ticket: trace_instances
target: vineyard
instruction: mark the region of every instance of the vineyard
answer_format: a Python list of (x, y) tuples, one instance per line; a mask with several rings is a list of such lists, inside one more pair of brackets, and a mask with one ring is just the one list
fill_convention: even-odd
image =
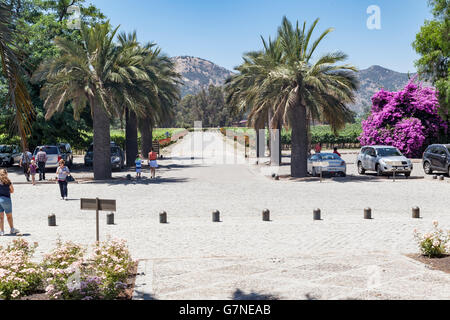
[[(360, 148), (360, 143), (358, 139), (362, 132), (361, 124), (348, 124), (345, 128), (338, 133), (338, 135), (334, 135), (329, 125), (313, 126), (311, 129), (311, 144), (314, 145), (321, 142), (325, 148), (329, 148), (335, 146), (339, 148)], [(223, 133), (227, 130), (234, 132), (236, 135), (255, 134), (254, 129), (244, 128), (229, 127), (221, 129)], [(291, 132), (284, 129), (282, 131), (281, 142), (284, 149), (288, 149), (291, 144)], [(266, 136), (268, 136), (268, 130), (266, 130)]]

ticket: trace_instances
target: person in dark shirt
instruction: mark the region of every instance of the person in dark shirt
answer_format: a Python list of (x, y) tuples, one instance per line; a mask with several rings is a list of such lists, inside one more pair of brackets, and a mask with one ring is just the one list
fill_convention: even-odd
[(11, 182), (5, 169), (1, 169), (0, 172), (0, 236), (4, 236), (4, 218), (5, 212), (7, 219), (8, 223), (11, 229), (10, 233), (13, 235), (20, 233), (18, 229), (14, 228), (12, 213), (12, 209), (11, 194), (14, 193), (14, 188)]
[(339, 155), (337, 156), (341, 157), (341, 155), (338, 151), (337, 147), (334, 147), (334, 152), (332, 153)]

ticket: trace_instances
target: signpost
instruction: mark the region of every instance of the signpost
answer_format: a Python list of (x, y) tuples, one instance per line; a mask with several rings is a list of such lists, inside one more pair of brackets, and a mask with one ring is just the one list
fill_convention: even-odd
[(152, 147), (155, 153), (157, 153), (159, 156), (160, 150), (160, 144), (158, 140), (154, 140), (152, 143)]
[(92, 211), (96, 211), (96, 241), (99, 242), (99, 211), (107, 211), (116, 212), (116, 200), (108, 200), (96, 198), (97, 199), (81, 199), (81, 210)]

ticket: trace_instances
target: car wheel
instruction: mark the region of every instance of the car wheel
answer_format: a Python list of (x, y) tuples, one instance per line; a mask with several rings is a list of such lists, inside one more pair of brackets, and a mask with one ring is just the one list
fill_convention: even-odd
[(411, 172), (407, 172), (409, 173), (405, 173), (405, 177), (408, 178), (411, 176)]
[(360, 175), (364, 175), (365, 174), (365, 170), (362, 165), (362, 162), (358, 162), (358, 172)]
[(377, 176), (383, 176), (383, 172), (380, 165), (378, 164), (377, 163), (376, 168)]
[(431, 164), (429, 162), (425, 162), (424, 165), (424, 170), (427, 175), (428, 173), (428, 175), (433, 173), (433, 171), (431, 167)]
[(450, 165), (448, 168), (447, 174), (450, 178)]
[(12, 157), (9, 162), (9, 166), (11, 166), (11, 168), (14, 164), (14, 160)]
[(347, 176), (345, 172), (341, 172), (341, 177), (346, 177)]

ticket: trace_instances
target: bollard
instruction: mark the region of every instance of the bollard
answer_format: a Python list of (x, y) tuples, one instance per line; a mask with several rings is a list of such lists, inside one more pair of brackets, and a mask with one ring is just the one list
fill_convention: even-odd
[(418, 207), (413, 207), (412, 210), (412, 218), (417, 219), (421, 218), (420, 217), (420, 208)]
[(372, 209), (370, 208), (365, 208), (364, 211), (364, 219), (372, 219)]
[(127, 174), (126, 179), (130, 181), (132, 178), (133, 177), (129, 174)]
[(433, 179), (436, 180), (438, 179), (438, 176), (437, 175), (433, 175)]
[(56, 218), (55, 214), (52, 214), (48, 216), (48, 226), (53, 227), (57, 226), (56, 225)]
[(107, 214), (107, 225), (114, 225), (114, 213), (110, 212), (112, 213)]
[(276, 182), (277, 181), (281, 180), (280, 179), (280, 178), (277, 174), (275, 177)]
[(163, 224), (167, 224), (167, 213), (164, 211), (160, 213), (160, 223)]
[(444, 181), (445, 179), (445, 178), (442, 174), (439, 178), (440, 181)]
[(212, 215), (212, 221), (215, 222), (220, 222), (220, 212), (217, 210), (213, 212)]
[(263, 221), (270, 221), (270, 210), (266, 209), (262, 212)]
[(313, 219), (316, 220), (321, 220), (321, 210), (319, 209), (315, 209), (313, 213)]

